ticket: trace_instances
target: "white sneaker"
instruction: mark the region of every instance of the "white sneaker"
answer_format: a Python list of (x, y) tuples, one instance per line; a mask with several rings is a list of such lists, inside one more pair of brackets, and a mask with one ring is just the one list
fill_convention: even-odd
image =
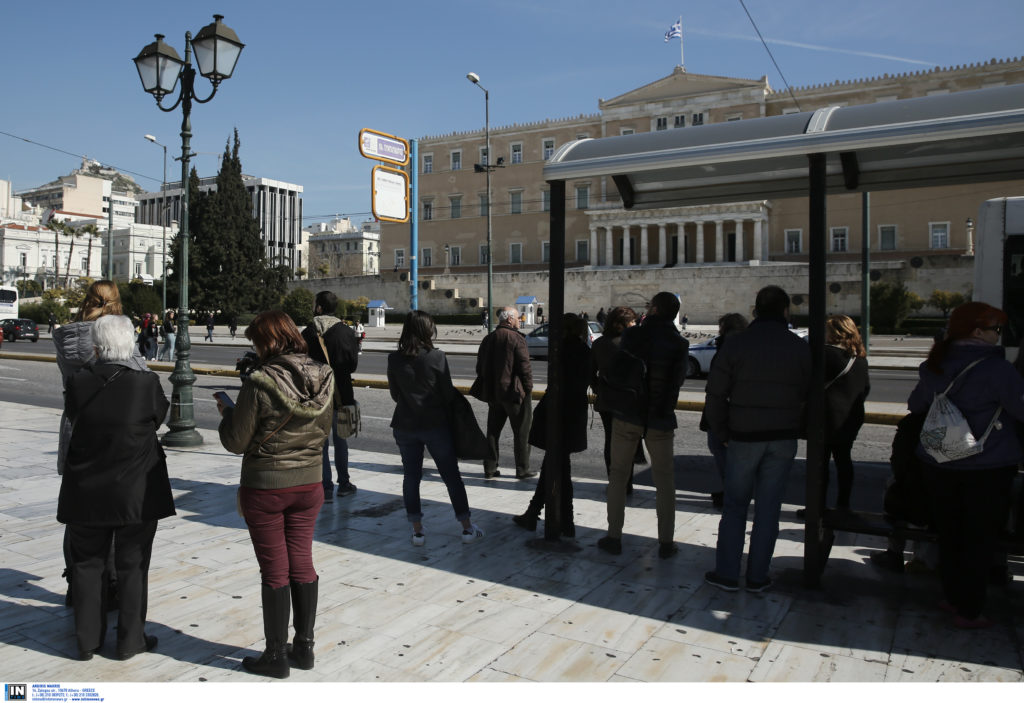
[(484, 536), (484, 531), (476, 525), (471, 523), (470, 529), (466, 530), (464, 529), (462, 533), (462, 542), (465, 544), (471, 543)]
[(411, 537), (412, 545), (417, 547), (425, 545), (425, 534), (421, 533), (416, 533), (414, 532)]

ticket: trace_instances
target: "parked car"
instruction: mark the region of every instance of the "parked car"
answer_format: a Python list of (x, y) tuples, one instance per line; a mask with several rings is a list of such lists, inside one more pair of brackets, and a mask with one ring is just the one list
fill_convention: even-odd
[[(709, 340), (695, 344), (691, 344), (689, 348), (689, 354), (687, 370), (687, 377), (692, 378), (701, 376), (705, 376), (709, 372), (711, 361), (717, 350), (716, 344), (717, 336)], [(807, 340), (808, 333), (808, 329), (791, 329), (792, 332), (802, 339)]]
[(12, 318), (0, 321), (3, 331), (3, 338), (8, 341), (12, 342), (25, 339), (31, 340), (33, 342), (38, 342), (39, 337), (38, 326), (33, 320), (22, 318)]
[[(538, 326), (528, 333), (524, 334), (527, 344), (530, 356), (537, 358), (546, 358), (548, 353), (548, 324), (545, 323)], [(592, 345), (593, 341), (601, 337), (603, 332), (603, 326), (599, 323), (595, 321), (588, 321), (589, 332), (587, 342), (588, 346)]]

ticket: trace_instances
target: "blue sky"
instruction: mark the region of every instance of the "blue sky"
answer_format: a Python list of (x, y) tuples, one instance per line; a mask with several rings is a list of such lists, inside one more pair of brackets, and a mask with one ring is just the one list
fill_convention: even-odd
[[(220, 154), (236, 126), (239, 131), (245, 172), (304, 185), (305, 224), (347, 213), (359, 222), (369, 216), (371, 161), (359, 156), (357, 132), (364, 127), (412, 138), (483, 128), (483, 93), (464, 78), (475, 71), (490, 92), (493, 127), (597, 112), (597, 103), (667, 75), (679, 61), (679, 41), (664, 43), (664, 32), (682, 15), (686, 65), (689, 72), (755, 79), (765, 74), (776, 91), (785, 87), (738, 0), (691, 3), (644, 0), (632, 3), (608, 0), (456, 0), (359, 3), (314, 0), (145, 3), (110, 0), (100, 6), (75, 0), (54, 0), (47, 3), (17, 3), (4, 8), (5, 70), (0, 71), (0, 176), (22, 189), (48, 182), (80, 165), (77, 158), (25, 142), (20, 137), (129, 171), (146, 189), (159, 190), (163, 152), (142, 137), (149, 132), (169, 147), (169, 157), (180, 153), (180, 111), (163, 114), (141, 87), (132, 59), (157, 31), (183, 55), (185, 31), (196, 32), (218, 12), (246, 45), (235, 73), (210, 104), (195, 105), (192, 114), (194, 163), (202, 176), (215, 175)], [(1024, 55), (1024, 2), (1020, 0), (856, 0), (745, 0), (788, 82), (793, 87)], [(169, 159), (169, 179), (175, 179), (181, 166)], [(198, 91), (205, 98), (210, 84), (201, 78)]]

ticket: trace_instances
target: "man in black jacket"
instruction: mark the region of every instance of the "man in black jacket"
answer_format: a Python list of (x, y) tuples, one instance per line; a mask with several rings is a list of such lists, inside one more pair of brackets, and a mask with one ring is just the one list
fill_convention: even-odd
[(598, 548), (613, 554), (621, 554), (621, 538), (623, 526), (627, 484), (629, 480), (638, 443), (644, 438), (651, 461), (651, 469), (656, 491), (656, 511), (658, 524), (659, 558), (670, 558), (678, 549), (674, 543), (675, 492), (673, 466), (674, 431), (677, 426), (675, 412), (679, 391), (685, 379), (689, 345), (676, 328), (675, 320), (680, 308), (679, 298), (671, 292), (660, 292), (651, 299), (643, 324), (623, 331), (619, 351), (610, 363), (620, 364), (632, 358), (642, 359), (644, 367), (643, 379), (638, 382), (637, 394), (640, 400), (634, 408), (622, 406), (613, 410), (611, 454), (607, 500), (608, 535), (598, 541)]
[(723, 511), (718, 534), (715, 570), (706, 573), (705, 581), (728, 592), (738, 590), (748, 506), (755, 499), (755, 511), (748, 556), (745, 588), (758, 593), (770, 587), (769, 567), (778, 534), (780, 508), (804, 420), (803, 416), (811, 370), (811, 358), (808, 344), (788, 330), (790, 298), (779, 286), (767, 286), (757, 293), (753, 322), (744, 330), (732, 336), (719, 353), (710, 369), (706, 392), (705, 415), (710, 431), (726, 445)]
[[(337, 296), (329, 291), (320, 291), (315, 298), (313, 323), (303, 330), (302, 335), (307, 344), (309, 355), (316, 361), (329, 364), (334, 372), (336, 388), (334, 417), (332, 421), (332, 432), (335, 450), (335, 466), (338, 476), (337, 496), (342, 497), (354, 494), (357, 488), (350, 480), (348, 468), (348, 442), (337, 435), (337, 407), (354, 404), (354, 394), (351, 376), (358, 366), (359, 343), (351, 328), (334, 315), (338, 301)], [(334, 493), (328, 439), (323, 446), (323, 482), (325, 502), (332, 502)]]

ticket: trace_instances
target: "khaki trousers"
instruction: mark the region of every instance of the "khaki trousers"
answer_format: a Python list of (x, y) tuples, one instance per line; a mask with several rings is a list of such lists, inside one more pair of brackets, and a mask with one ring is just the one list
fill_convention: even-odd
[(660, 543), (672, 543), (674, 538), (675, 498), (673, 463), (673, 450), (674, 430), (647, 429), (615, 418), (612, 424), (610, 475), (606, 493), (607, 503), (608, 537), (621, 538), (623, 528), (627, 486), (633, 467), (633, 461), (638, 443), (643, 437), (649, 455), (656, 492), (656, 510), (658, 525), (658, 538)]

